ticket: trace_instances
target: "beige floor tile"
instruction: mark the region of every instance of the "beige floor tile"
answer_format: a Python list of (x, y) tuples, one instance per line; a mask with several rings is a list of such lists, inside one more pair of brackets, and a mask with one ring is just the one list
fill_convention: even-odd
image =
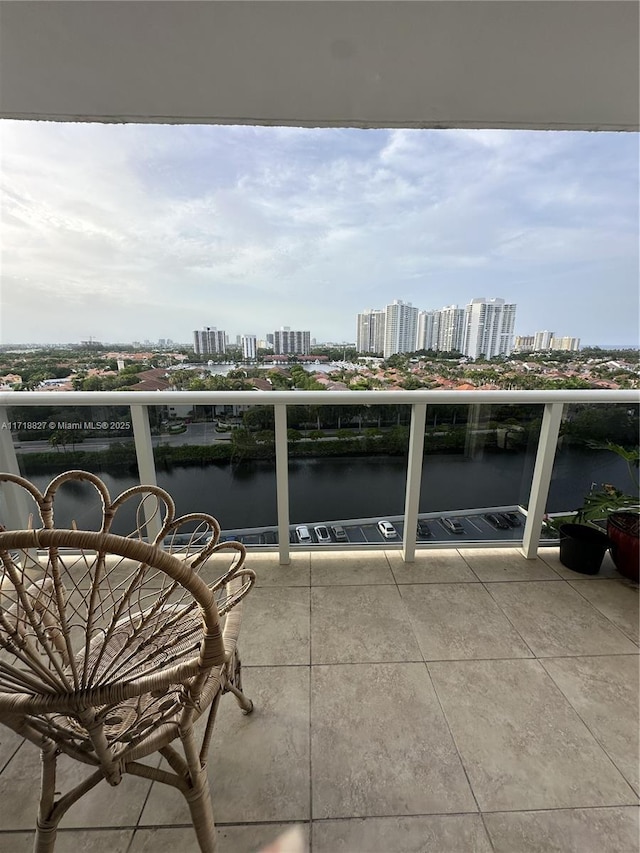
[(278, 563), (278, 553), (255, 555), (248, 555), (245, 565), (256, 572), (256, 586), (310, 586), (310, 556), (308, 552), (291, 553), (291, 560), (289, 564), (283, 566)]
[(566, 567), (560, 562), (559, 555), (559, 547), (541, 547), (538, 552), (538, 557), (551, 567), (560, 576), (564, 579), (571, 580), (575, 579), (596, 580), (611, 579), (615, 578), (620, 579), (623, 577), (617, 570), (608, 551), (605, 555), (600, 571), (594, 575), (586, 575), (575, 571)]
[(497, 813), (484, 815), (484, 820), (496, 853), (637, 853), (639, 832), (637, 807), (621, 808), (603, 808), (556, 810), (550, 811)]
[[(274, 824), (260, 824), (241, 826), (217, 826), (217, 853), (258, 853), (263, 847), (272, 842), (290, 828), (291, 824)], [(184, 828), (162, 827), (164, 828), (141, 829), (136, 832), (129, 853), (200, 853), (194, 830), (190, 827)], [(304, 836), (308, 840), (309, 832), (308, 824), (301, 825)]]
[(384, 550), (367, 552), (355, 551), (353, 552), (311, 553), (311, 586), (330, 585), (379, 584), (395, 584)]
[(537, 660), (508, 661), (466, 661), (428, 664), (440, 700), (481, 811), (562, 808), (629, 804), (636, 801), (632, 790)]
[[(247, 716), (242, 714), (232, 697), (224, 696), (214, 730), (209, 757), (209, 770), (215, 821), (221, 823), (309, 820), (309, 667), (280, 667), (248, 668), (242, 673), (245, 693), (254, 701), (255, 711)], [(190, 823), (189, 812), (180, 793), (155, 782), (140, 822), (141, 826)]]
[(478, 580), (457, 550), (453, 549), (434, 549), (427, 551), (417, 551), (415, 561), (411, 563), (403, 563), (401, 551), (388, 551), (387, 555), (397, 584), (476, 582)]
[(0, 776), (0, 826), (3, 830), (18, 829), (35, 829), (39, 796), (39, 784), (41, 768), (40, 752), (36, 747), (28, 743), (24, 743), (15, 754)]
[(512, 581), (558, 580), (559, 576), (549, 565), (539, 558), (531, 560), (526, 559), (517, 549), (469, 549), (462, 550), (462, 556), (480, 580), (484, 582)]
[(317, 587), (311, 589), (311, 611), (312, 663), (344, 663), (394, 661), (422, 661), (421, 653), (412, 632), (408, 630), (408, 614), (396, 586), (385, 586)]
[(310, 591), (308, 587), (260, 587), (252, 590), (244, 601), (243, 623), (239, 643), (243, 664), (247, 666), (265, 666), (291, 664), (310, 664)]
[(638, 659), (632, 655), (545, 659), (542, 664), (630, 784), (640, 795), (639, 696), (639, 682)]
[(449, 660), (475, 658), (499, 658), (532, 657), (532, 654), (481, 583), (462, 583), (460, 584), (408, 585), (400, 587), (402, 597), (410, 617), (414, 632), (425, 660)]
[(0, 853), (32, 853), (33, 849), (35, 833), (31, 832), (4, 832), (0, 830)]
[(312, 780), (314, 818), (328, 818), (462, 812), (476, 812), (476, 806), (424, 664), (371, 664), (336, 667), (312, 666)]
[(593, 606), (609, 619), (632, 640), (637, 644), (640, 643), (640, 633), (639, 590), (637, 585), (625, 579), (618, 580), (613, 579), (597, 584), (582, 580), (569, 580), (570, 585), (591, 602)]
[[(125, 776), (120, 785), (113, 788), (103, 781), (74, 804), (61, 820), (60, 827), (99, 827), (136, 825), (151, 783), (138, 777)], [(0, 777), (0, 826), (4, 829), (19, 829), (35, 827), (38, 805), (41, 762), (39, 749), (30, 743), (25, 743), (14, 756)], [(90, 768), (63, 755), (58, 760), (58, 771), (56, 779), (56, 789), (64, 793), (92, 773)]]
[(620, 654), (637, 652), (638, 647), (566, 582), (540, 582), (518, 583), (490, 583), (486, 587), (536, 656), (540, 657), (553, 656), (601, 654)]
[(10, 729), (3, 725), (0, 725), (0, 772), (23, 742), (24, 738), (18, 735)]
[(395, 853), (491, 853), (491, 846), (479, 815), (436, 815), (415, 817), (367, 818), (336, 821), (314, 821), (312, 833), (314, 853)]
[(112, 830), (60, 830), (57, 836), (55, 848), (55, 853), (128, 853), (129, 845), (133, 835), (133, 830), (110, 829)]

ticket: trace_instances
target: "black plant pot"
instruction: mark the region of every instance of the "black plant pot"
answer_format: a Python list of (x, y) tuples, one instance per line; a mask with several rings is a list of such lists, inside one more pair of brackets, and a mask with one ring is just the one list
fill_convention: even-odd
[(574, 571), (584, 574), (593, 575), (599, 572), (604, 556), (610, 545), (610, 541), (605, 533), (589, 526), (577, 524), (566, 524), (559, 527), (560, 537), (560, 560), (563, 565)]

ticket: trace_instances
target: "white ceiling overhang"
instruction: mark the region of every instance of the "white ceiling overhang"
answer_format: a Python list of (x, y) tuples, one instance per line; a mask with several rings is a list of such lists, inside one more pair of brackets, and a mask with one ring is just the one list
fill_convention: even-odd
[(0, 2), (0, 118), (128, 122), (229, 123), (374, 127), (467, 127), (638, 130), (638, 2), (612, 0), (519, 0), (419, 0), (379, 2), (335, 0), (165, 2), (134, 0), (107, 2)]

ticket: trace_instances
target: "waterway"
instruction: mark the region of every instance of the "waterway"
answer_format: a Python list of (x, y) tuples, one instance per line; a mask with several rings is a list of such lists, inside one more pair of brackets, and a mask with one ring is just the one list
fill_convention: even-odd
[[(292, 523), (327, 521), (354, 518), (377, 518), (402, 514), (406, 484), (406, 459), (399, 457), (292, 459), (289, 464), (290, 517)], [(215, 515), (224, 529), (276, 525), (275, 467), (273, 462), (254, 461), (236, 465), (224, 464), (199, 467), (175, 467), (169, 471), (157, 470), (158, 484), (167, 490), (175, 500), (178, 514), (201, 511)], [(527, 504), (534, 463), (533, 453), (485, 453), (482, 458), (470, 459), (460, 454), (427, 456), (424, 461), (420, 512), (432, 512)], [(568, 449), (557, 454), (547, 510), (553, 512), (576, 509), (592, 483), (612, 483), (626, 492), (631, 488), (625, 462), (610, 453)], [(72, 483), (62, 488), (56, 500), (56, 525), (68, 526), (73, 518), (80, 527), (94, 527), (99, 516), (99, 502), (84, 485)], [(132, 474), (101, 474), (113, 498), (126, 488), (137, 484)], [(124, 514), (124, 524), (114, 526), (114, 532), (126, 533), (133, 520), (133, 511)], [(47, 475), (32, 477), (41, 490), (50, 482)]]

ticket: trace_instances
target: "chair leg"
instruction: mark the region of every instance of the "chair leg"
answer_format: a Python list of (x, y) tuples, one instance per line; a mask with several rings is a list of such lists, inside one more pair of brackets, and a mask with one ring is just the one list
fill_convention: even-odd
[(213, 810), (206, 767), (198, 775), (197, 783), (185, 795), (190, 811), (192, 821), (201, 853), (215, 853), (217, 847), (216, 838), (216, 832), (213, 815)]
[(229, 683), (227, 688), (235, 697), (243, 713), (246, 715), (250, 714), (254, 709), (254, 704), (242, 691), (242, 690)]
[(230, 663), (230, 670), (225, 688), (234, 695), (240, 707), (245, 715), (249, 714), (253, 711), (254, 707), (252, 700), (248, 699), (242, 691), (242, 683), (241, 662), (239, 654), (236, 648), (232, 660)]
[(34, 853), (53, 853), (57, 834), (57, 829), (58, 823), (53, 824), (49, 823), (41, 823), (38, 819), (36, 830), (36, 834), (34, 844)]
[(34, 848), (34, 853), (53, 853), (56, 839), (58, 823), (60, 819), (59, 814), (53, 821), (56, 772), (56, 754), (55, 745), (49, 741), (41, 750), (42, 769), (41, 774), (41, 793)]

